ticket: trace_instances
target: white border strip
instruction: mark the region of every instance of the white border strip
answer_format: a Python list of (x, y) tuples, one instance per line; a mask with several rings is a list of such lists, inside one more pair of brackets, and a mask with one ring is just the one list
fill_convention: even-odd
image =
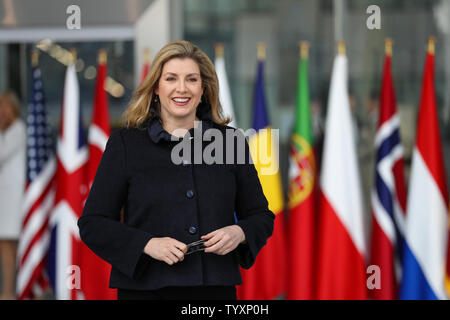
[(44, 39), (50, 39), (56, 42), (90, 41), (127, 40), (133, 40), (135, 37), (135, 30), (134, 26), (113, 26), (91, 27), (84, 27), (82, 25), (80, 30), (70, 30), (66, 28), (10, 28), (12, 29), (2, 28), (0, 35), (0, 43), (18, 43), (29, 42), (34, 43)]

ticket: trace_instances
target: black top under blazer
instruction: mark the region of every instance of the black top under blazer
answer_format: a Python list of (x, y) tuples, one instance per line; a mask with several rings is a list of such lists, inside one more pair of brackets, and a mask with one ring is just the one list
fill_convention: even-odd
[[(275, 215), (270, 211), (254, 166), (248, 161), (244, 164), (192, 164), (188, 162), (176, 165), (171, 160), (171, 150), (178, 142), (170, 140), (170, 134), (163, 129), (158, 117), (153, 116), (145, 129), (125, 128), (115, 130), (109, 138), (81, 217), (78, 222), (81, 239), (93, 252), (112, 265), (110, 288), (150, 290), (171, 286), (237, 285), (242, 283), (239, 267), (251, 268), (258, 253), (272, 234)], [(198, 252), (185, 256), (184, 260), (173, 265), (154, 259), (142, 252), (151, 237), (172, 237), (186, 244), (199, 240), (201, 236), (220, 228), (234, 224), (239, 225), (245, 232), (246, 242), (226, 255)], [(233, 129), (227, 126), (221, 126), (213, 122), (210, 111), (201, 117), (203, 135), (208, 128), (213, 127), (222, 131), (225, 139), (225, 129)], [(247, 142), (245, 142), (246, 159), (250, 158)], [(205, 141), (202, 145), (202, 151), (211, 142)], [(123, 221), (119, 218), (123, 207)], [(191, 134), (200, 129), (190, 129)]]

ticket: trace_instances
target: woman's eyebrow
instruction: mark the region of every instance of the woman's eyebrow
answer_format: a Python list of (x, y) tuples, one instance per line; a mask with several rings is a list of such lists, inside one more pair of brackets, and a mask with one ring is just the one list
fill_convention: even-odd
[[(178, 76), (178, 74), (176, 73), (171, 72), (167, 72), (163, 74), (163, 76), (168, 75), (173, 75)], [(185, 76), (190, 76), (194, 75), (199, 76), (201, 75), (198, 73), (190, 73)]]

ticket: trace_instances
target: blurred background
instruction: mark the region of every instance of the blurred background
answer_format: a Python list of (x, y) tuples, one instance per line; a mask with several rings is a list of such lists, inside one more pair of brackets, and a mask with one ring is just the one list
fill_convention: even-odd
[[(394, 40), (392, 69), (399, 113), (407, 182), (416, 131), (416, 117), (420, 97), (427, 39), (430, 35), (436, 37), (435, 79), (437, 103), (448, 185), (450, 181), (450, 32), (450, 0), (204, 0), (37, 0), (0, 0), (0, 91), (11, 89), (19, 94), (25, 118), (31, 90), (31, 50), (38, 48), (41, 53), (39, 60), (50, 125), (58, 132), (65, 71), (67, 67), (58, 61), (58, 50), (76, 48), (79, 60), (77, 66), (83, 121), (86, 131), (91, 120), (98, 50), (104, 47), (108, 53), (108, 73), (116, 88), (110, 91), (108, 98), (112, 129), (120, 127), (120, 116), (127, 106), (133, 92), (140, 80), (145, 48), (149, 48), (152, 58), (165, 43), (182, 38), (196, 44), (214, 60), (216, 43), (223, 42), (227, 76), (230, 86), (237, 126), (244, 129), (251, 127), (253, 95), (257, 61), (257, 42), (265, 42), (267, 49), (265, 72), (265, 90), (271, 126), (280, 130), (280, 163), (284, 194), (287, 200), (290, 134), (293, 126), (299, 56), (298, 42), (302, 40), (309, 41), (309, 86), (315, 136), (321, 136), (324, 123), (332, 65), (336, 50), (336, 40), (346, 40), (349, 65), (349, 90), (355, 128), (357, 133), (357, 147), (367, 219), (370, 223), (370, 191), (373, 185), (374, 159), (374, 136), (377, 124), (379, 91), (383, 66), (384, 40), (388, 36)], [(81, 8), (81, 29), (69, 30), (65, 24), (69, 15), (65, 10), (74, 3)], [(370, 15), (365, 11), (372, 4), (381, 8), (381, 28), (371, 30), (365, 24)]]

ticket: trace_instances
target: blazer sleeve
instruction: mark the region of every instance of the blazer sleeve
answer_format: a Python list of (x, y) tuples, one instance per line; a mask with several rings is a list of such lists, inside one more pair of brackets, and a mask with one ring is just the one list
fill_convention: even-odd
[(252, 161), (247, 141), (243, 138), (245, 141), (245, 164), (237, 164), (236, 185), (237, 185), (235, 209), (236, 209), (237, 224), (241, 227), (245, 235), (246, 241), (238, 246), (239, 261), (241, 266), (246, 269), (250, 268), (254, 263), (257, 255), (273, 232), (275, 215), (268, 209), (268, 202), (263, 192), (261, 184), (259, 180), (257, 171)]
[(100, 163), (81, 217), (78, 221), (78, 225), (82, 241), (95, 253), (114, 267), (132, 279), (142, 261), (144, 247), (153, 236), (145, 231), (128, 226), (120, 221), (120, 212), (126, 200), (128, 187), (127, 174), (126, 147), (119, 129), (112, 133), (108, 141)]

